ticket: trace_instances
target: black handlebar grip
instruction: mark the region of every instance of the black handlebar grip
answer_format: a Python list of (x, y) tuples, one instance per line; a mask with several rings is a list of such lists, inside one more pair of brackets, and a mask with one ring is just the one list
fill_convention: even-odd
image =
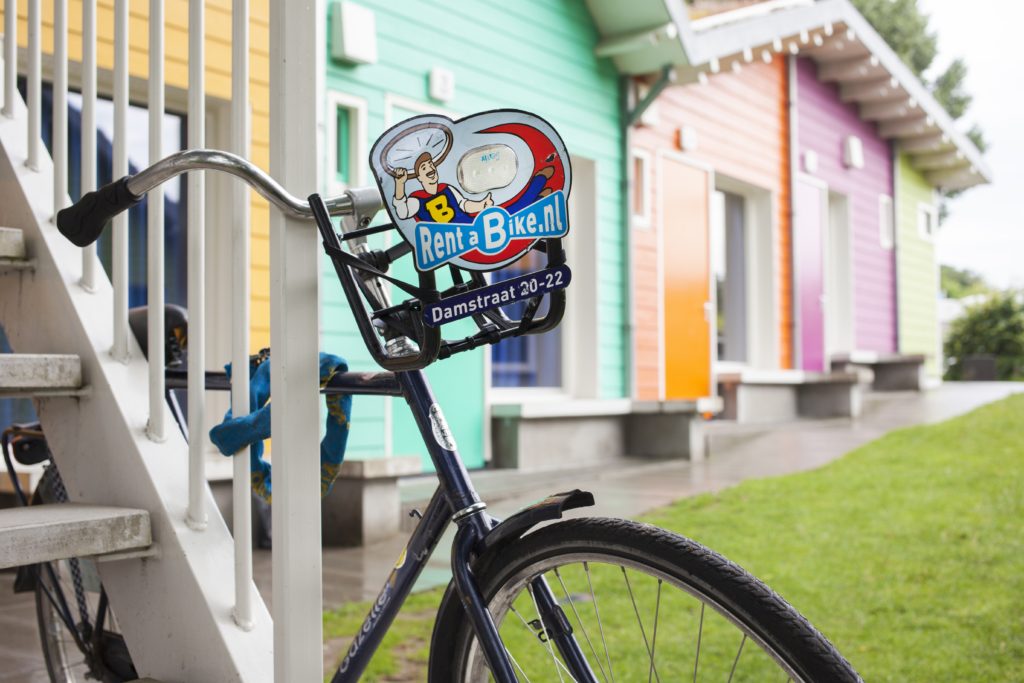
[(134, 195), (128, 188), (127, 183), (131, 176), (126, 176), (95, 191), (85, 194), (78, 202), (58, 212), (57, 217), (57, 225), (60, 232), (70, 241), (80, 247), (88, 246), (99, 238), (107, 222), (115, 216), (140, 202), (142, 197)]

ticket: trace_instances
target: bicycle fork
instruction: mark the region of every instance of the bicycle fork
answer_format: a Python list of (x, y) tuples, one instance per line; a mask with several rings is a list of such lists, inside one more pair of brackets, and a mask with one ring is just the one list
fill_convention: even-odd
[[(482, 509), (474, 514), (480, 521), (475, 524), (469, 523), (460, 524), (453, 546), (452, 565), (455, 585), (493, 676), (498, 683), (517, 683), (519, 679), (515, 671), (512, 656), (505, 647), (470, 567), (471, 554), (478, 538), (476, 526), (487, 525)], [(558, 603), (546, 580), (541, 576), (531, 581), (529, 589), (538, 611), (540, 623), (537, 636), (548, 648), (552, 643), (558, 651), (572, 680), (582, 683), (597, 683), (597, 679), (574, 636), (570, 622)]]

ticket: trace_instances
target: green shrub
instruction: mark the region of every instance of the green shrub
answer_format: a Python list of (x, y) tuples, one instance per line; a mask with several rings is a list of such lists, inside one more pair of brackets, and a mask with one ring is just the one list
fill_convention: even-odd
[(1019, 292), (997, 292), (982, 303), (968, 308), (962, 316), (954, 321), (945, 342), (945, 355), (949, 363), (946, 374), (947, 379), (956, 380), (962, 378), (964, 359), (973, 356), (986, 355), (995, 357), (998, 378), (1002, 380), (1021, 379), (1024, 375), (1024, 299)]

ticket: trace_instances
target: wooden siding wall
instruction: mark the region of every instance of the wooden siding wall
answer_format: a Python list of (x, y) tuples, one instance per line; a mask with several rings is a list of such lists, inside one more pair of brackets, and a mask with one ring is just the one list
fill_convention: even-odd
[[(846, 195), (849, 201), (852, 253), (853, 339), (857, 351), (894, 352), (896, 348), (896, 292), (894, 251), (881, 245), (879, 196), (893, 194), (893, 166), (890, 145), (878, 135), (875, 125), (861, 119), (856, 105), (842, 103), (837, 86), (820, 82), (817, 77), (817, 66), (807, 58), (798, 61), (797, 106), (798, 135), (800, 159), (807, 150), (816, 151), (818, 158), (818, 170), (814, 175), (828, 184), (830, 190)], [(865, 165), (862, 169), (847, 168), (843, 162), (843, 144), (848, 135), (856, 135), (863, 143)]]
[[(269, 49), (268, 0), (250, 0), (250, 92), (252, 111), (252, 137), (251, 160), (266, 171), (269, 167)], [(252, 192), (251, 349), (256, 350), (269, 346), (269, 207), (263, 199)], [(231, 0), (206, 0), (206, 90), (208, 96), (228, 102), (231, 96)], [(168, 87), (184, 90), (188, 82), (188, 0), (165, 0), (165, 79)], [(133, 79), (146, 79), (148, 75), (148, 1), (131, 0), (129, 5), (130, 75)], [(100, 70), (113, 71), (113, 0), (99, 0), (97, 4), (97, 63)], [(71, 62), (80, 62), (82, 53), (81, 0), (70, 0), (68, 4), (68, 54)], [(48, 56), (53, 53), (53, 3), (42, 2), (42, 52)], [(27, 47), (27, 3), (19, 2), (18, 42), (21, 47)], [(133, 82), (130, 87), (132, 101), (145, 103), (146, 89)], [(168, 108), (184, 114), (185, 98), (168, 97)], [(98, 77), (101, 95), (110, 96), (110, 78)], [(229, 226), (207, 225), (207, 230), (227, 229)], [(71, 72), (73, 85), (76, 71), (72, 67)], [(226, 148), (229, 142), (225, 139), (220, 146)], [(211, 358), (211, 365), (220, 361)]]
[[(644, 400), (661, 400), (661, 378), (664, 372), (660, 321), (661, 301), (660, 242), (659, 238), (660, 226), (658, 187), (660, 170), (656, 151), (661, 141), (650, 127), (640, 126), (633, 132), (633, 148), (645, 150), (649, 155), (645, 183), (649, 220), (645, 227), (632, 226), (632, 252), (631, 257), (634, 328), (634, 397)], [(637, 183), (640, 179), (634, 178), (633, 183)]]
[[(655, 155), (657, 149), (679, 150), (678, 130), (685, 124), (697, 130), (697, 150), (685, 153), (686, 157), (711, 166), (716, 172), (771, 192), (776, 235), (774, 277), (777, 284), (779, 352), (778, 363), (781, 368), (792, 367), (792, 350), (789, 133), (788, 112), (788, 79), (785, 59), (777, 55), (770, 64), (759, 62), (744, 66), (738, 74), (731, 71), (711, 76), (706, 84), (694, 84), (667, 88), (657, 102), (657, 125), (636, 127), (632, 144)], [(634, 228), (633, 235), (634, 298), (636, 311), (636, 391), (639, 398), (656, 398), (661, 365), (658, 355), (657, 301), (658, 295), (657, 248), (658, 203), (652, 195), (652, 229)], [(652, 175), (650, 193), (656, 192), (658, 182)]]
[(929, 374), (936, 377), (941, 376), (941, 366), (937, 310), (938, 290), (938, 277), (934, 242), (921, 236), (918, 225), (918, 212), (921, 205), (934, 206), (934, 191), (921, 174), (913, 168), (905, 154), (900, 154), (897, 162), (896, 193), (896, 208), (899, 332), (899, 351), (903, 353), (922, 353), (928, 356), (926, 367)]
[[(363, 100), (367, 109), (367, 146), (385, 130), (385, 116), (389, 100), (395, 113), (394, 123), (412, 114), (405, 105), (464, 115), (504, 106), (532, 111), (549, 121), (563, 137), (570, 153), (597, 162), (597, 225), (572, 224), (572, 232), (598, 241), (598, 310), (586, 313), (598, 317), (598, 372), (601, 398), (624, 396), (625, 314), (623, 308), (623, 257), (621, 137), (618, 108), (618, 77), (610, 60), (599, 60), (592, 53), (598, 37), (584, 3), (576, 1), (549, 2), (538, 0), (498, 4), (458, 0), (445, 3), (443, 9), (434, 4), (362, 0), (376, 16), (378, 63), (356, 66), (329, 60), (327, 67), (327, 89)], [(485, 385), (483, 350), (460, 354), (427, 370), (468, 463), (482, 463)], [(345, 354), (355, 367), (372, 367), (332, 273), (327, 275), (322, 294), (323, 347)], [(384, 402), (360, 399), (351, 433), (350, 450), (356, 457), (374, 457), (384, 453)], [(393, 452), (398, 455), (421, 451), (419, 438), (403, 404), (394, 401)], [(448, 69), (455, 75), (455, 97), (449, 102), (435, 102), (428, 97), (429, 72), (434, 66)], [(328, 111), (326, 119), (330, 126), (335, 114)]]

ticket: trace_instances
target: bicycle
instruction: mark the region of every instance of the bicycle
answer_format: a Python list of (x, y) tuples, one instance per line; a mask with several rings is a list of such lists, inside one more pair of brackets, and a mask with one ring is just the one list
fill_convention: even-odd
[[(860, 677), (830, 642), (778, 594), (737, 565), (693, 541), (669, 531), (633, 521), (590, 517), (562, 521), (563, 512), (594, 505), (592, 494), (578, 490), (554, 494), (504, 520), (494, 519), (476, 492), (422, 368), (432, 362), (516, 336), (546, 332), (558, 326), (566, 306), (565, 288), (548, 288), (526, 297), (521, 319), (510, 319), (497, 307), (468, 313), (479, 331), (464, 339), (446, 340), (427, 314), (442, 305), (493, 290), (480, 270), (466, 269), (465, 253), (446, 263), (454, 285), (439, 291), (434, 271), (418, 252), (416, 284), (387, 274), (392, 263), (416, 250), (409, 237), (386, 249), (369, 249), (367, 236), (400, 229), (399, 221), (369, 226), (381, 203), (377, 188), (352, 189), (328, 201), (313, 193), (305, 203), (287, 193), (273, 179), (239, 156), (211, 150), (182, 151), (90, 194), (58, 215), (58, 227), (73, 243), (84, 247), (97, 239), (110, 218), (140, 201), (146, 192), (174, 176), (196, 169), (222, 171), (239, 177), (288, 216), (314, 220), (364, 342), (375, 362), (388, 372), (338, 373), (326, 390), (357, 395), (390, 395), (408, 402), (440, 483), (334, 676), (334, 683), (358, 681), (449, 524), (457, 525), (452, 551), (452, 579), (438, 608), (429, 655), (429, 681), (612, 681), (646, 677), (649, 682), (688, 679), (762, 680), (774, 676), (799, 681), (860, 681)], [(544, 280), (561, 272), (568, 285), (566, 257), (560, 237), (546, 237), (529, 243), (547, 259), (544, 269), (522, 277)], [(428, 139), (448, 147), (441, 156), (423, 160), (425, 177), (442, 164), (453, 137), (430, 131)], [(410, 119), (417, 131), (458, 125), (442, 116)], [(410, 296), (392, 306), (384, 281)], [(347, 217), (342, 233), (336, 232), (330, 216)], [(479, 199), (482, 215), (494, 207)], [(407, 172), (376, 168), (397, 177)], [(226, 377), (207, 381), (224, 385)], [(387, 194), (378, 174), (380, 194)]]

